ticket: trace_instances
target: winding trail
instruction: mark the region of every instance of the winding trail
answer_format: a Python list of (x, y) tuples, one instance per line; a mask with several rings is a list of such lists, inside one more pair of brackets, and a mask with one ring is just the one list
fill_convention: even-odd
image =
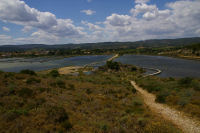
[(157, 72), (150, 74), (142, 76), (144, 77), (152, 76), (159, 75), (161, 72), (162, 74), (162, 71), (158, 69), (152, 68), (148, 68), (144, 67), (142, 68), (152, 70)]
[(160, 104), (155, 102), (156, 96), (150, 93), (149, 93), (145, 90), (138, 86), (137, 86), (136, 82), (132, 81), (131, 82), (131, 83), (136, 90), (141, 93), (142, 96), (146, 105), (150, 107), (151, 110), (159, 114), (167, 120), (169, 120), (176, 125), (185, 133), (200, 133), (200, 122), (189, 117), (188, 117), (183, 113), (174, 109), (173, 109), (166, 105)]

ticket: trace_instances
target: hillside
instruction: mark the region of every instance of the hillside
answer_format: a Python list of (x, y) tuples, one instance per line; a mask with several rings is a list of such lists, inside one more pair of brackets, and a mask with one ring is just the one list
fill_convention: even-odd
[(66, 132), (77, 133), (83, 132), (92, 133), (129, 133), (134, 132), (141, 133), (145, 132), (158, 133), (164, 133), (168, 132), (173, 133), (177, 133), (181, 132), (176, 126), (165, 120), (155, 113), (151, 112), (144, 103), (141, 97), (131, 85), (125, 75), (129, 74), (133, 78), (137, 76), (142, 72), (141, 69), (132, 66), (124, 65), (116, 65), (110, 64), (106, 67), (102, 67), (97, 71), (90, 75), (85, 75), (80, 72), (78, 76), (63, 75), (59, 75), (55, 70), (50, 72), (49, 74), (36, 74), (31, 71), (23, 71), (20, 73), (8, 73), (0, 72), (0, 87), (1, 85), (0, 94), (0, 128), (1, 132), (51, 132), (62, 133)]
[(141, 41), (133, 42), (109, 42), (93, 43), (75, 44), (61, 44), (53, 45), (35, 44), (16, 45), (6, 45), (0, 46), (0, 52), (6, 52), (19, 51), (23, 51), (36, 49), (39, 50), (43, 49), (44, 50), (63, 49), (90, 49), (88, 50), (97, 49), (119, 49), (123, 48), (127, 49), (131, 49), (139, 47), (157, 47), (176, 46), (182, 46), (191, 44), (196, 43), (200, 43), (200, 37), (196, 37), (194, 38), (188, 38), (170, 39), (158, 39)]

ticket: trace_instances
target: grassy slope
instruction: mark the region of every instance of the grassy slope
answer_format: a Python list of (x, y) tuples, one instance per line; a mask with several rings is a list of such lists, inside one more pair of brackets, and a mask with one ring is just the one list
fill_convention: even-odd
[(79, 76), (72, 76), (66, 75), (58, 76), (55, 72), (50, 75), (46, 74), (36, 75), (9, 73), (0, 72), (0, 131), (5, 132), (64, 132), (68, 131), (74, 133), (84, 132), (91, 133), (95, 132), (99, 133), (114, 132), (112, 133), (150, 132), (155, 133), (180, 132), (176, 127), (151, 112), (143, 103), (141, 98), (131, 86), (128, 79), (133, 78), (141, 71), (135, 71), (135, 68), (130, 68), (127, 66), (120, 72), (108, 71), (107, 68), (101, 68), (101, 70), (91, 75), (80, 74)]
[(149, 78), (144, 78), (138, 79), (137, 83), (142, 87), (152, 93), (156, 94), (157, 98), (156, 102), (165, 103), (181, 111), (183, 111), (188, 114), (199, 119), (200, 117), (200, 80), (196, 79), (188, 78), (177, 79), (169, 78), (147, 77)]

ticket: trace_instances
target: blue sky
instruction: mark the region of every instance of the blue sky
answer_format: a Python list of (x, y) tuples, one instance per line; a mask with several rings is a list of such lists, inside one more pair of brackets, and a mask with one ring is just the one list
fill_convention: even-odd
[(48, 44), (73, 43), (97, 42), (112, 41), (133, 41), (149, 39), (170, 38), (189, 37), (200, 36), (200, 0), (91, 0), (90, 2), (87, 0), (12, 0), (0, 0), (0, 45), (11, 44), (15, 45), (18, 44), (43, 43)]

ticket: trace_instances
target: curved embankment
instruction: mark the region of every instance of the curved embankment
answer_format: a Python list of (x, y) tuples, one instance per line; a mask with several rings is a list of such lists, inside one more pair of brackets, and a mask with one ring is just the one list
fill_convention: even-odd
[(117, 54), (113, 56), (107, 60), (106, 61), (94, 62), (90, 64), (85, 65), (84, 67), (88, 67), (93, 66), (100, 63), (108, 61), (112, 61), (113, 60), (119, 56), (119, 54)]
[(150, 74), (142, 76), (145, 77), (158, 75), (161, 73), (162, 73), (162, 71), (158, 69), (150, 68), (142, 67), (145, 69), (156, 71), (157, 72)]
[(183, 113), (174, 109), (173, 109), (166, 105), (160, 104), (155, 102), (156, 96), (152, 94), (147, 92), (147, 91), (136, 85), (137, 84), (133, 81), (131, 81), (131, 83), (136, 90), (141, 93), (142, 96), (146, 105), (150, 107), (151, 110), (162, 116), (167, 120), (169, 120), (179, 127), (183, 132), (188, 133), (200, 133), (200, 122), (189, 117), (188, 117)]

